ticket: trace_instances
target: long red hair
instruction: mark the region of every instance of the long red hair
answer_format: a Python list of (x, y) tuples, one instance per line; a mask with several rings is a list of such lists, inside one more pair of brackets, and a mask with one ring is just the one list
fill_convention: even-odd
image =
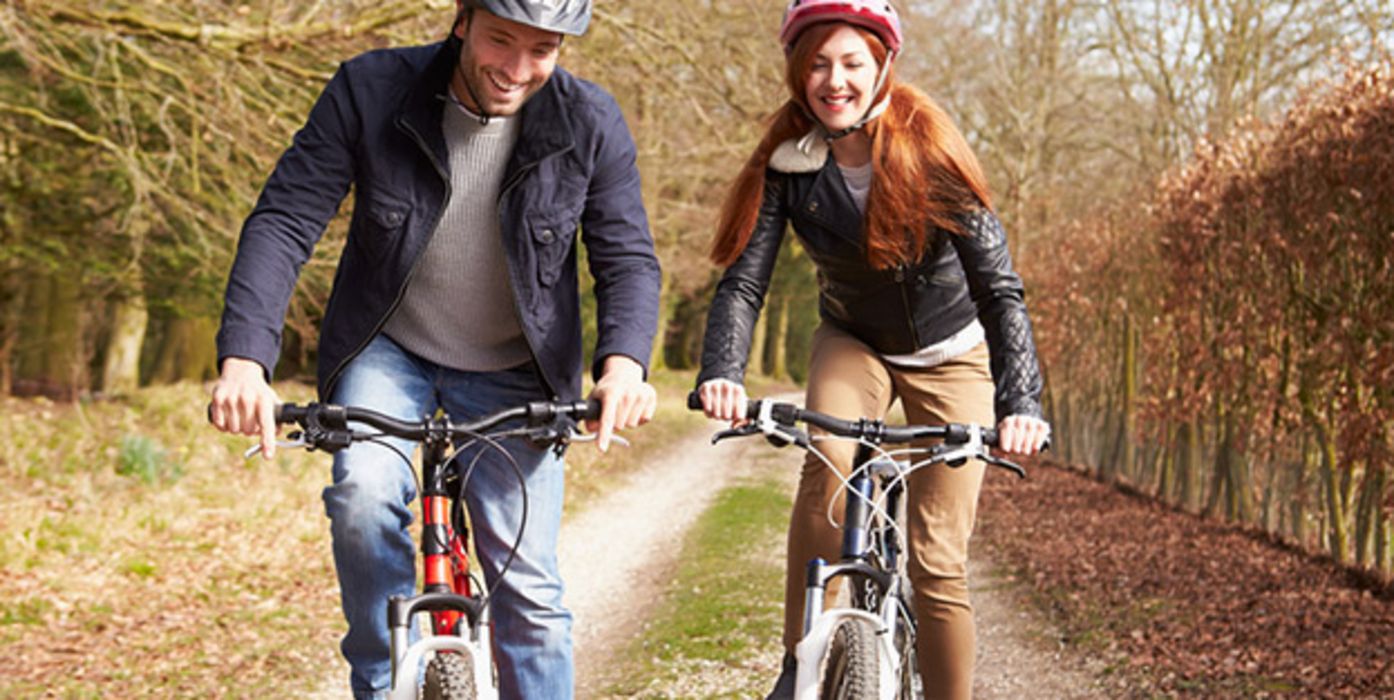
[[(865, 127), (871, 138), (873, 180), (867, 203), (864, 224), (868, 262), (879, 270), (917, 261), (924, 254), (930, 231), (935, 227), (962, 234), (955, 215), (979, 207), (991, 207), (991, 198), (980, 164), (962, 134), (945, 111), (921, 91), (895, 80), (892, 66), (873, 104), (889, 92), (891, 99), (888, 109)], [(786, 61), (786, 82), (792, 96), (774, 115), (768, 130), (735, 179), (722, 206), (710, 258), (723, 267), (738, 259), (751, 238), (763, 195), (766, 170), (775, 147), (787, 140), (801, 137), (814, 128), (806, 100), (806, 83), (818, 49), (835, 30), (849, 24), (830, 22), (812, 26), (800, 35)], [(888, 52), (874, 32), (852, 26), (867, 42), (878, 65), (884, 67)]]

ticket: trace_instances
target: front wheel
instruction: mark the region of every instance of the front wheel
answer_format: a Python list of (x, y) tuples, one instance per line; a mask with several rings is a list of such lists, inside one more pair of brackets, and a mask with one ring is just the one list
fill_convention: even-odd
[(472, 658), (463, 654), (447, 652), (438, 652), (427, 666), (422, 694), (423, 700), (475, 700), (478, 696), (474, 681)]
[(849, 618), (840, 623), (835, 632), (828, 652), (819, 696), (821, 700), (858, 700), (877, 697), (879, 689), (878, 676), (879, 671), (876, 642), (876, 631), (869, 621), (857, 618)]

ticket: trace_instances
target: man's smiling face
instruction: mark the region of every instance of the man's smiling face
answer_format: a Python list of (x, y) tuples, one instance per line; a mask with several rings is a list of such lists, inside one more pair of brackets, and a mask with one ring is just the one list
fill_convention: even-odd
[(482, 10), (475, 10), (455, 27), (455, 33), (463, 42), (460, 59), (451, 83), (456, 97), (470, 109), (494, 116), (514, 115), (531, 96), (543, 86), (554, 71), (561, 44), (561, 35), (501, 18)]

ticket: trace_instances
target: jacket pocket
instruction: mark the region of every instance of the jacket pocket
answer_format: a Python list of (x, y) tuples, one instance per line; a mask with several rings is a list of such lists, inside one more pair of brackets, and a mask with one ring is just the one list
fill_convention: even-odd
[(366, 252), (376, 257), (382, 256), (394, 249), (399, 243), (406, 224), (412, 211), (412, 206), (407, 202), (382, 193), (374, 192), (366, 194), (356, 205), (356, 213), (361, 213), (355, 232), (355, 237)]
[(536, 218), (529, 221), (530, 232), (537, 262), (538, 279), (542, 286), (548, 287), (556, 283), (568, 261), (576, 231), (575, 220), (568, 218)]

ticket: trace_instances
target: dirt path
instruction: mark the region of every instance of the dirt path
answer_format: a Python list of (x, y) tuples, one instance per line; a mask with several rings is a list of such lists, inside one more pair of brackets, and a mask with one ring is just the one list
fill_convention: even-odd
[(970, 593), (975, 612), (978, 654), (974, 680), (974, 698), (981, 700), (1012, 700), (1024, 698), (1047, 698), (1053, 700), (1079, 700), (1110, 697), (1097, 684), (1095, 675), (1084, 666), (1083, 662), (1060, 648), (1057, 635), (1034, 610), (1024, 609), (1013, 593), (1015, 585), (976, 552), (970, 563)]
[(565, 602), (574, 614), (574, 639), (578, 698), (594, 697), (606, 679), (607, 660), (635, 635), (652, 607), (663, 596), (682, 543), (682, 536), (744, 464), (739, 453), (752, 447), (735, 441), (712, 446), (706, 431), (681, 439), (656, 460), (614, 485), (611, 493), (564, 521), (558, 555), (566, 587)]

